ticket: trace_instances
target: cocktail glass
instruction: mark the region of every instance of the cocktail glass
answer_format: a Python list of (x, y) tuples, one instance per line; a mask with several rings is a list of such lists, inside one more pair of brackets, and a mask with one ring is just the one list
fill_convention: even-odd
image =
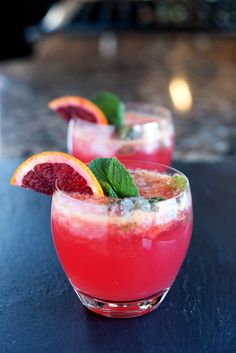
[(125, 124), (122, 128), (117, 129), (112, 125), (108, 125), (96, 124), (82, 120), (78, 118), (71, 119), (69, 123), (67, 141), (69, 153), (86, 163), (98, 157), (111, 157), (115, 156), (120, 160), (126, 159), (135, 160), (143, 160), (157, 162), (169, 166), (171, 163), (175, 143), (173, 122), (170, 112), (166, 109), (157, 105), (134, 103), (126, 103)]
[[(55, 246), (62, 265), (75, 291), (83, 304), (89, 309), (104, 316), (125, 318), (138, 316), (148, 313), (160, 305), (173, 283), (184, 260), (190, 241), (192, 230), (192, 209), (191, 194), (188, 181), (185, 176), (187, 185), (185, 189), (176, 196), (162, 201), (156, 202), (141, 198), (109, 199), (109, 202), (101, 203), (88, 198), (82, 199), (77, 199), (59, 190), (54, 193), (52, 204), (52, 230)], [(132, 173), (160, 173), (159, 175), (184, 175), (176, 170), (151, 162), (131, 161), (122, 161)], [(157, 196), (156, 192), (161, 190), (152, 185), (153, 191), (153, 198)], [(151, 185), (143, 185), (143, 191), (146, 187)]]

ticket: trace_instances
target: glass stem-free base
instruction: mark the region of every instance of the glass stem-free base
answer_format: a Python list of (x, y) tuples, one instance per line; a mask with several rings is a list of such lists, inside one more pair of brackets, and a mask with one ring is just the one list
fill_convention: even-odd
[(79, 291), (74, 287), (73, 287), (76, 293), (81, 301), (84, 305), (86, 307), (90, 310), (94, 312), (103, 316), (114, 318), (130, 318), (144, 315), (152, 311), (158, 307), (164, 299), (169, 289), (164, 290), (152, 296), (147, 298), (134, 301), (122, 302), (107, 301), (95, 298), (88, 295)]

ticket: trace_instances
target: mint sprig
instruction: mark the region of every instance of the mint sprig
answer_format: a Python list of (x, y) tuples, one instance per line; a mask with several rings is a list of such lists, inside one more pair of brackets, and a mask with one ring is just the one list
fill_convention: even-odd
[(118, 128), (119, 128), (124, 125), (124, 113), (125, 107), (123, 102), (115, 95), (108, 92), (101, 92), (91, 99), (91, 101), (99, 107), (105, 115), (107, 117), (109, 124), (113, 125)]
[(112, 158), (98, 158), (90, 162), (89, 168), (95, 176), (100, 184), (105, 194), (106, 195), (114, 198), (116, 197), (120, 198), (129, 197), (134, 197), (139, 196), (138, 188), (131, 174), (119, 160), (114, 157)]
[(161, 201), (165, 201), (167, 199), (161, 196), (156, 196), (158, 197), (153, 197), (148, 200), (150, 204), (153, 204)]
[(98, 180), (103, 190), (104, 194), (113, 198), (118, 198), (118, 196), (110, 184), (105, 181), (104, 181), (100, 179), (101, 180)]
[(171, 178), (169, 185), (169, 187), (175, 190), (182, 191), (180, 192), (184, 191), (187, 185), (187, 181), (185, 177), (180, 175), (173, 175)]

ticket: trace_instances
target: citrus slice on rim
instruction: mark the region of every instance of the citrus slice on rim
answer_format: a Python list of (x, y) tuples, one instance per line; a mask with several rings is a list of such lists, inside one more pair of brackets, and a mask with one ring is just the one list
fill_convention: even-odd
[(58, 113), (64, 120), (68, 121), (73, 118), (77, 118), (94, 123), (105, 124), (103, 125), (108, 125), (107, 119), (103, 112), (91, 101), (85, 98), (77, 96), (64, 96), (52, 100), (48, 103), (48, 107), (52, 110)]
[(102, 189), (96, 178), (86, 165), (76, 158), (65, 153), (59, 152), (44, 152), (32, 156), (23, 162), (15, 171), (11, 179), (11, 185), (19, 186), (49, 195), (52, 195), (56, 188), (66, 192), (78, 192), (82, 194), (87, 194), (99, 196), (103, 195)]

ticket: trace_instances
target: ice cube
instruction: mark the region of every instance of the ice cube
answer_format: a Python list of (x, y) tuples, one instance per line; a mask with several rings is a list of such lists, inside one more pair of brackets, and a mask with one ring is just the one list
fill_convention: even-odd
[(121, 213), (121, 209), (120, 204), (119, 202), (114, 202), (110, 204), (108, 208), (109, 215), (112, 216), (116, 216), (120, 214)]
[(132, 200), (129, 198), (125, 198), (121, 201), (120, 205), (122, 210), (122, 213), (126, 215), (127, 214), (134, 208), (134, 204)]
[(139, 209), (143, 211), (149, 211), (151, 207), (150, 203), (143, 197), (133, 197), (131, 198), (134, 203), (135, 208), (138, 209)]
[(146, 199), (142, 200), (139, 200), (135, 202), (135, 206), (137, 206), (140, 210), (145, 211), (150, 211), (151, 207), (150, 202), (149, 204), (148, 200), (144, 200)]

